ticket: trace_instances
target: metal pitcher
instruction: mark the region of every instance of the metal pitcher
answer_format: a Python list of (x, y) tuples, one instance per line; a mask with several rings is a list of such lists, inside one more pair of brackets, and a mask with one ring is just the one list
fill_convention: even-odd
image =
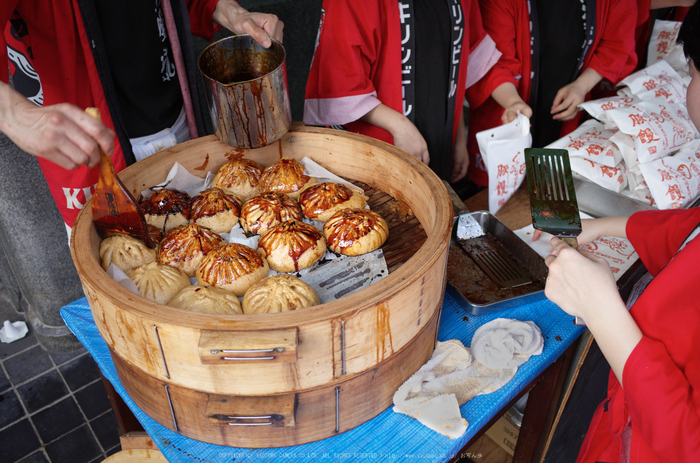
[(273, 39), (271, 47), (265, 48), (256, 42), (248, 35), (235, 35), (214, 42), (202, 51), (198, 60), (198, 65), (203, 78), (206, 98), (215, 132), (221, 141), (236, 148), (259, 148), (276, 142), (289, 130), (291, 123), (291, 116), (285, 62), (286, 52), (281, 43)]

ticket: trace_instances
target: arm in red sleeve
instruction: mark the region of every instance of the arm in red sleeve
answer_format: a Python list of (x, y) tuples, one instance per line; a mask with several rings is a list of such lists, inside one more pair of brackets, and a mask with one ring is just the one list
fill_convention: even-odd
[(304, 122), (311, 125), (341, 125), (358, 120), (381, 102), (377, 97), (377, 90), (371, 76), (376, 75), (378, 67), (387, 64), (381, 62), (380, 48), (387, 45), (382, 43), (382, 28), (381, 17), (387, 13), (380, 11), (384, 2), (372, 2), (372, 6), (364, 3), (362, 9), (352, 0), (326, 0), (318, 41), (307, 82), (305, 99)]
[(601, 31), (602, 35), (586, 67), (596, 71), (612, 83), (616, 84), (634, 70), (637, 60), (635, 49), (635, 29), (637, 18), (637, 5), (635, 0), (610, 0), (607, 16), (596, 21), (597, 29)]
[[(624, 390), (633, 426), (653, 450), (662, 462), (683, 462), (700, 461), (700, 398), (697, 392), (700, 387), (700, 376), (698, 372), (698, 360), (694, 358), (692, 365), (687, 364), (684, 372), (672, 360), (663, 343), (645, 336), (638, 344), (630, 356), (624, 368)], [(694, 345), (690, 350), (694, 352), (700, 351), (698, 325), (693, 335), (688, 341)]]
[(193, 34), (206, 40), (211, 41), (214, 35), (221, 27), (212, 20), (214, 11), (219, 0), (187, 0), (187, 5), (191, 28)]
[(644, 211), (633, 214), (628, 220), (626, 230), (628, 238), (649, 271), (655, 275), (663, 268), (676, 253), (681, 245), (688, 235), (700, 221), (700, 208), (695, 207), (690, 209), (653, 211)]
[(628, 358), (623, 371), (624, 394), (632, 421), (633, 432), (637, 432), (650, 447), (661, 461), (674, 462), (700, 461), (700, 361), (697, 354), (700, 350), (700, 295), (697, 263), (700, 258), (700, 238), (693, 239), (678, 253), (679, 247), (700, 222), (700, 207), (686, 210), (671, 210), (642, 212), (634, 214), (627, 222), (627, 235), (654, 278), (631, 308), (630, 313), (638, 324), (644, 335)]
[(481, 0), (479, 4), (483, 28), (491, 39), (495, 42), (497, 50), (502, 54), (487, 74), (467, 90), (467, 99), (472, 107), (477, 107), (484, 103), (498, 86), (506, 82), (512, 83), (517, 87), (519, 77), (522, 71), (522, 64), (517, 56), (517, 41), (516, 32), (518, 27), (516, 17), (516, 5), (510, 0)]

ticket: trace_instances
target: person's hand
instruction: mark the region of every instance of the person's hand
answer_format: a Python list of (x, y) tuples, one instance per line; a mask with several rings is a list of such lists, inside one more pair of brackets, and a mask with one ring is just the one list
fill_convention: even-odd
[(532, 115), (532, 109), (522, 100), (520, 100), (505, 108), (503, 114), (501, 118), (503, 125), (511, 122), (517, 118), (519, 113), (524, 115), (530, 119)]
[(573, 119), (579, 111), (578, 105), (584, 102), (587, 91), (579, 85), (578, 85), (576, 81), (565, 86), (558, 91), (553, 101), (553, 104), (550, 112), (553, 114), (553, 119), (556, 120), (567, 121)]
[(430, 161), (430, 157), (428, 151), (427, 143), (422, 135), (415, 125), (405, 116), (401, 113), (381, 103), (380, 103), (360, 118), (363, 121), (381, 128), (390, 133), (394, 140), (394, 145), (427, 165)]
[(602, 80), (603, 76), (592, 68), (585, 68), (577, 78), (571, 83), (560, 89), (555, 96), (552, 107), (550, 112), (555, 120), (567, 121), (573, 119), (577, 114), (579, 110), (578, 105), (584, 102), (587, 94)]
[(43, 107), (34, 104), (6, 84), (0, 83), (0, 120), (0, 130), (24, 151), (35, 156), (47, 159), (66, 169), (74, 169), (83, 165), (93, 168), (100, 160), (99, 147), (108, 155), (114, 150), (114, 132), (99, 121), (91, 117), (78, 107), (67, 103)]
[[(603, 228), (599, 219), (581, 219), (582, 232), (577, 237), (577, 241), (579, 245), (590, 243), (604, 235)], [(543, 232), (541, 230), (535, 229), (533, 235), (532, 241), (537, 241)]]
[(597, 317), (603, 315), (607, 307), (620, 304), (621, 300), (613, 274), (607, 261), (584, 250), (576, 250), (558, 238), (554, 237), (550, 240), (553, 247), (552, 253), (545, 257), (545, 264), (549, 267), (549, 272), (545, 286), (545, 294), (547, 298), (556, 304), (567, 313), (581, 318), (585, 321), (592, 317)]
[(510, 82), (506, 82), (501, 84), (492, 92), (491, 96), (504, 110), (501, 119), (503, 124), (509, 123), (516, 119), (519, 112), (531, 119), (532, 114), (532, 110), (524, 101), (520, 96), (514, 84)]
[[(626, 238), (626, 226), (628, 217), (622, 216), (611, 216), (595, 219), (581, 219), (582, 231), (577, 237), (578, 244), (582, 245), (590, 243), (603, 236), (610, 236), (622, 238)], [(533, 235), (532, 241), (537, 241), (542, 234), (542, 231), (535, 229)]]
[(422, 135), (415, 125), (408, 119), (408, 118), (402, 117), (390, 132), (394, 139), (394, 145), (417, 159), (427, 165), (429, 164), (430, 160), (427, 143)]
[(276, 15), (256, 12), (250, 12), (242, 7), (235, 0), (220, 0), (216, 6), (213, 15), (213, 19), (216, 23), (237, 34), (248, 34), (257, 42), (266, 48), (271, 46), (270, 37), (282, 42), (283, 38), (283, 30), (284, 24)]
[(451, 172), (450, 183), (454, 183), (462, 179), (466, 175), (470, 161), (466, 143), (456, 143), (453, 149), (452, 158), (452, 168)]

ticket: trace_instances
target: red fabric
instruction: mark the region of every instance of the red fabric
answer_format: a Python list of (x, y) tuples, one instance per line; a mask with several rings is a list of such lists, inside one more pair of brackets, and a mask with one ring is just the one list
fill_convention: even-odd
[(630, 455), (630, 462), (700, 462), (700, 361), (696, 355), (700, 350), (700, 300), (698, 292), (699, 273), (697, 263), (700, 258), (700, 238), (693, 239), (677, 256), (677, 250), (687, 236), (700, 221), (700, 207), (687, 210), (657, 211), (636, 213), (630, 218), (627, 227), (628, 237), (647, 268), (655, 277), (633, 306), (630, 312), (643, 333), (643, 337), (626, 362), (623, 372), (624, 391), (611, 371), (607, 398), (597, 409), (577, 461), (581, 463), (608, 462), (620, 462), (620, 435), (630, 417), (632, 433)]
[[(105, 125), (114, 129), (96, 65), (94, 61), (77, 0), (65, 1), (41, 0), (4, 0), (0, 6), (0, 24), (4, 25), (5, 34), (0, 37), (0, 62), (7, 63), (7, 44), (24, 47), (25, 55), (27, 47), (31, 47), (31, 63), (41, 79), (45, 106), (67, 102), (82, 108), (93, 106), (99, 108)], [(90, 169), (84, 166), (74, 170), (67, 170), (42, 158), (38, 159), (52, 195), (65, 222), (72, 227), (79, 211), (91, 196), (96, 186), (99, 175), (97, 167)], [(211, 15), (217, 0), (193, 0), (188, 2), (192, 29), (211, 38), (215, 30)], [(13, 40), (9, 33), (9, 20), (15, 11), (26, 23), (29, 35), (21, 44)], [(125, 168), (126, 164), (119, 140), (115, 137), (115, 150), (111, 157), (117, 172)], [(0, 66), (0, 78), (3, 82), (8, 83), (7, 66)]]
[[(379, 0), (375, 2), (363, 2), (361, 9), (355, 0), (324, 0), (323, 6), (325, 13), (306, 88), (306, 99), (330, 99), (366, 95), (376, 92), (377, 99), (387, 106), (403, 114), (401, 74), (401, 35), (398, 0)], [(473, 0), (461, 0), (463, 10), (468, 19), (463, 40), (463, 50), (473, 50), (486, 35), (481, 24), (481, 18), (477, 2)], [(463, 52), (461, 60), (457, 88), (453, 140), (460, 117), (465, 96), (465, 91), (468, 56)], [(389, 132), (359, 120), (346, 124), (348, 130), (393, 143), (393, 138)]]
[[(488, 185), (488, 176), (481, 161), (475, 133), (501, 125), (503, 108), (489, 96), (495, 87), (506, 82), (514, 83), (522, 99), (529, 104), (531, 88), (531, 58), (529, 13), (526, 0), (479, 0), (485, 30), (496, 42), (498, 49), (503, 55), (487, 79), (479, 82), (474, 90), (478, 95), (476, 102), (484, 102), (470, 108), (468, 143), (470, 156), (469, 179), (482, 186)], [(596, 37), (582, 68), (593, 68), (609, 81), (616, 84), (634, 70), (636, 59), (633, 31), (637, 20), (636, 0), (598, 0), (596, 4)], [(578, 117), (563, 124), (560, 136), (564, 136), (574, 130), (582, 121), (583, 114), (579, 113)]]

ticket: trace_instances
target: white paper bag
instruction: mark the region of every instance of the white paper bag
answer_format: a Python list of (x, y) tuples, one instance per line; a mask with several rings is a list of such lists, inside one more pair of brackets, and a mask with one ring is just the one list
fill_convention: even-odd
[(650, 36), (647, 57), (646, 68), (660, 60), (665, 60), (678, 49), (681, 48), (676, 42), (679, 30), (682, 23), (677, 21), (655, 20), (654, 27)]
[(618, 128), (608, 128), (602, 123), (594, 119), (591, 119), (584, 122), (572, 132), (547, 146), (546, 148), (555, 149), (565, 149), (568, 151), (570, 158), (576, 157), (589, 160), (601, 165), (612, 167), (617, 166), (622, 160), (622, 156), (617, 146), (613, 144), (610, 140), (613, 135), (618, 132)]
[(649, 162), (668, 155), (689, 141), (695, 139), (700, 135), (690, 119), (685, 104), (679, 104), (669, 103), (662, 99), (647, 100), (631, 106), (612, 110), (608, 112), (611, 119), (622, 132), (633, 137), (635, 142), (635, 149), (639, 162)]
[(631, 93), (641, 100), (651, 100), (659, 98), (671, 103), (684, 103), (686, 93), (682, 78), (673, 68), (669, 63), (664, 60), (660, 60), (651, 65), (632, 74), (621, 81), (621, 84), (626, 85)]
[(495, 214), (515, 192), (522, 183), (525, 177), (525, 165), (524, 150), (532, 146), (532, 138), (530, 132), (530, 120), (520, 113), (515, 120), (507, 124), (477, 133), (476, 138), (489, 178), (489, 212)]
[(659, 209), (673, 209), (685, 207), (691, 201), (700, 194), (700, 140), (694, 140), (684, 146), (674, 155), (639, 165), (640, 170)]
[(618, 131), (610, 137), (610, 142), (616, 146), (620, 152), (623, 160), (630, 171), (639, 163), (635, 149), (635, 142), (633, 137), (620, 131)]
[(602, 187), (618, 193), (627, 186), (627, 170), (623, 162), (614, 167), (607, 166), (596, 163), (587, 159), (579, 158), (570, 158), (570, 163), (572, 171), (586, 178)]
[[(579, 108), (583, 109), (591, 116), (607, 126), (615, 126), (606, 115), (606, 111), (623, 107), (629, 106), (638, 102), (640, 100), (633, 96), (616, 96), (614, 97), (610, 97), (587, 101), (579, 105)], [(629, 87), (624, 87), (625, 91), (629, 91)]]

